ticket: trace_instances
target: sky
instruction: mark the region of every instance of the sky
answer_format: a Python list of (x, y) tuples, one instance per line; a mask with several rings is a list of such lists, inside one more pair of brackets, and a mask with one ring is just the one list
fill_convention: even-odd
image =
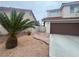
[(70, 2), (68, 1), (0, 1), (0, 7), (12, 7), (16, 8), (29, 9), (33, 11), (34, 15), (39, 22), (41, 23), (43, 21), (41, 19), (45, 18), (47, 15), (46, 10), (48, 10), (60, 8), (61, 4), (63, 3)]

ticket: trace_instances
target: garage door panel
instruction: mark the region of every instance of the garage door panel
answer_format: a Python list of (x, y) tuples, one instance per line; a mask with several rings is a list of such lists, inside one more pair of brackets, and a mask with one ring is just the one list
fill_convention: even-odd
[(50, 32), (50, 33), (57, 34), (68, 34), (75, 35), (79, 35), (79, 23), (51, 23)]

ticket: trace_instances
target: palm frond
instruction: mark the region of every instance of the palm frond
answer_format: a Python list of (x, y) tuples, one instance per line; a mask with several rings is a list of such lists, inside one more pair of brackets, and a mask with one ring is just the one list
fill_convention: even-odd
[(17, 28), (16, 32), (19, 31), (19, 32), (25, 29), (30, 28), (35, 28), (35, 26), (33, 25), (35, 25), (34, 21), (30, 21), (25, 23), (21, 22)]
[[(1, 13), (0, 14), (0, 24), (5, 28), (6, 28), (9, 33), (10, 30), (9, 25), (10, 25), (7, 17), (3, 15), (5, 14)], [(7, 25), (6, 26), (6, 24), (7, 24)]]
[(16, 10), (12, 10), (10, 18), (8, 16), (5, 12), (1, 13), (0, 14), (0, 24), (10, 33), (16, 33), (28, 28), (34, 28), (35, 24), (35, 21), (30, 21), (29, 19), (23, 20), (23, 17), (25, 13), (23, 12), (17, 13)]

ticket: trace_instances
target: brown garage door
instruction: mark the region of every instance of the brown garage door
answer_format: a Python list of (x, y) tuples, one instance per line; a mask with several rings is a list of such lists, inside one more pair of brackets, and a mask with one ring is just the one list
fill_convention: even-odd
[(79, 35), (79, 23), (51, 23), (50, 26), (50, 33), (55, 34), (64, 34), (75, 35)]

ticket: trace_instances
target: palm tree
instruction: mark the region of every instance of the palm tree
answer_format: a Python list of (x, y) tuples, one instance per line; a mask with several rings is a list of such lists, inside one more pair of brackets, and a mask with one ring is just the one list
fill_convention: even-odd
[(17, 13), (16, 10), (12, 10), (10, 17), (8, 17), (8, 16), (5, 12), (1, 13), (3, 12), (0, 12), (0, 24), (8, 31), (9, 35), (9, 37), (5, 45), (6, 47), (6, 49), (11, 49), (17, 46), (18, 44), (16, 35), (20, 32), (24, 30), (25, 29), (30, 28), (34, 28), (35, 22), (34, 21), (30, 21), (29, 19), (24, 20), (23, 17), (25, 13), (23, 12), (21, 12)]

